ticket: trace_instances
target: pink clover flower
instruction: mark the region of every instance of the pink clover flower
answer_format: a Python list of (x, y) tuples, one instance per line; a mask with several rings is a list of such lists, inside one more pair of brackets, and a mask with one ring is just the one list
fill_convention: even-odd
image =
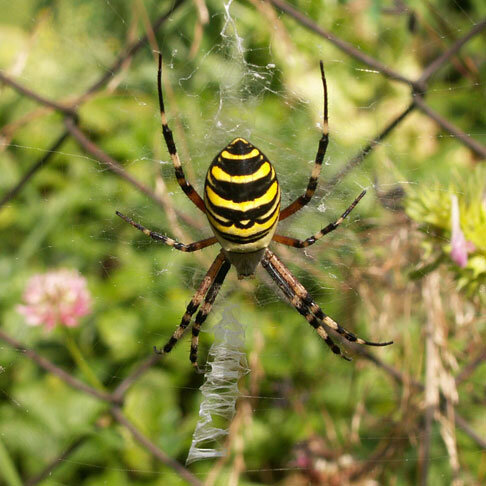
[(58, 324), (70, 327), (77, 327), (80, 318), (91, 312), (91, 297), (87, 287), (86, 279), (75, 270), (61, 269), (32, 276), (28, 282), (23, 297), (24, 304), (17, 307), (19, 313), (25, 316), (27, 324), (34, 326), (44, 325), (47, 330), (51, 330)]

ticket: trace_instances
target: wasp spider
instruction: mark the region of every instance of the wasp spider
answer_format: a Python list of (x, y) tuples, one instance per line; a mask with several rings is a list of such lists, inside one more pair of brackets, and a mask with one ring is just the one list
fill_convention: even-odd
[(275, 233), (278, 223), (296, 212), (309, 203), (316, 189), (328, 143), (328, 122), (327, 89), (322, 60), (320, 65), (324, 94), (324, 115), (322, 131), (314, 166), (305, 193), (282, 210), (280, 188), (274, 167), (261, 151), (243, 138), (235, 138), (213, 160), (206, 175), (203, 200), (185, 177), (171, 131), (168, 126), (164, 106), (161, 83), (162, 60), (159, 54), (158, 80), (158, 93), (163, 135), (174, 166), (176, 178), (181, 188), (193, 203), (206, 215), (215, 236), (188, 244), (184, 244), (146, 228), (117, 211), (118, 216), (153, 239), (184, 252), (197, 251), (217, 243), (223, 247), (210, 267), (197, 291), (188, 305), (180, 323), (167, 343), (160, 349), (154, 348), (157, 353), (168, 354), (181, 337), (199, 308), (192, 329), (190, 360), (197, 368), (198, 338), (201, 326), (210, 312), (216, 297), (231, 265), (235, 266), (239, 278), (252, 277), (260, 263), (296, 310), (307, 320), (334, 353), (348, 359), (328, 334), (329, 327), (349, 341), (372, 346), (386, 346), (393, 342), (371, 342), (360, 338), (345, 329), (323, 312), (304, 287), (292, 274), (268, 246), (273, 241), (296, 248), (306, 248), (337, 228), (367, 192), (363, 190), (339, 218), (305, 240), (300, 240)]

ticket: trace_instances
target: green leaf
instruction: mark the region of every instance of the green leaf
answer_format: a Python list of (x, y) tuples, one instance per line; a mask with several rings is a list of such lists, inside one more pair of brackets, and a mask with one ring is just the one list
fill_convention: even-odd
[(4, 477), (3, 478), (8, 486), (22, 486), (22, 482), (13, 462), (3, 442), (0, 437), (0, 477)]

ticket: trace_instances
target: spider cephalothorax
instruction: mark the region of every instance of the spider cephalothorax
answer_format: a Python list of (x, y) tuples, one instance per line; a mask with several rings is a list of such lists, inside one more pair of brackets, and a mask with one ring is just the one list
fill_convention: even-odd
[(327, 88), (322, 61), (320, 65), (324, 94), (324, 113), (321, 136), (313, 170), (304, 194), (280, 211), (280, 188), (274, 167), (261, 151), (243, 138), (236, 138), (221, 150), (210, 165), (206, 176), (203, 200), (185, 177), (172, 135), (167, 123), (161, 85), (161, 57), (159, 54), (158, 89), (163, 135), (174, 166), (176, 177), (181, 188), (196, 206), (205, 213), (215, 236), (189, 244), (180, 243), (164, 235), (152, 231), (118, 212), (119, 216), (151, 238), (185, 252), (197, 251), (219, 242), (222, 248), (186, 309), (181, 321), (172, 336), (159, 353), (168, 353), (182, 336), (200, 306), (193, 325), (190, 360), (197, 367), (198, 339), (200, 328), (210, 311), (221, 286), (231, 265), (235, 266), (239, 278), (253, 276), (258, 265), (262, 265), (292, 305), (311, 325), (334, 353), (348, 359), (330, 337), (328, 330), (331, 329), (351, 342), (375, 346), (385, 346), (393, 342), (378, 343), (363, 340), (345, 329), (324, 313), (302, 285), (268, 247), (272, 241), (296, 248), (304, 248), (313, 244), (323, 236), (336, 229), (360, 201), (366, 191), (362, 191), (339, 218), (305, 240), (279, 235), (275, 233), (279, 221), (285, 219), (306, 205), (311, 199), (315, 191), (328, 143)]

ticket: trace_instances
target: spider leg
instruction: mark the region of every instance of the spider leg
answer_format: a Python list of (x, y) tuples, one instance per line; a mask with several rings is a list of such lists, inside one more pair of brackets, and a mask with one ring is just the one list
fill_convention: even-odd
[(197, 362), (198, 346), (199, 335), (201, 326), (205, 321), (212, 308), (212, 307), (231, 265), (226, 259), (218, 272), (212, 284), (207, 293), (203, 303), (197, 315), (194, 323), (192, 326), (192, 337), (190, 355), (190, 360), (194, 367), (198, 368)]
[(317, 318), (312, 313), (308, 305), (305, 304), (296, 294), (294, 290), (271, 261), (265, 255), (262, 261), (262, 265), (283, 292), (291, 304), (309, 323), (326, 343), (333, 353), (337, 354), (347, 361), (351, 361), (351, 359), (344, 355), (338, 345), (333, 341)]
[(174, 166), (176, 178), (180, 186), (184, 192), (189, 198), (202, 212), (206, 212), (204, 202), (192, 185), (186, 180), (173, 137), (173, 135), (168, 125), (164, 105), (162, 90), (162, 85), (161, 81), (162, 77), (162, 56), (159, 52), (157, 82), (158, 90), (158, 95), (163, 135)]
[(166, 236), (150, 230), (116, 210), (116, 214), (125, 221), (145, 234), (155, 240), (163, 243), (180, 251), (187, 252), (192, 252), (197, 251), (212, 245), (217, 242), (217, 238), (212, 237), (188, 244), (184, 244)]
[(181, 337), (191, 320), (193, 315), (197, 310), (209, 288), (210, 288), (215, 278), (226, 259), (221, 251), (212, 264), (205, 276), (201, 284), (188, 305), (179, 325), (176, 329), (171, 337), (165, 345), (160, 350), (154, 345), (154, 351), (158, 354), (165, 354), (169, 353)]
[[(315, 302), (304, 287), (292, 274), (279, 259), (274, 253), (267, 249), (261, 263), (284, 292), (291, 303), (308, 321), (314, 327), (321, 322), (341, 335), (348, 341), (371, 346), (384, 346), (392, 344), (392, 341), (386, 342), (376, 342), (368, 341), (358, 337), (341, 326), (323, 312), (319, 305)], [(330, 346), (335, 354), (340, 354), (335, 349)], [(319, 328), (316, 328), (319, 334)], [(315, 323), (314, 319), (318, 320)]]
[(333, 231), (337, 228), (356, 206), (366, 193), (366, 190), (363, 190), (346, 210), (336, 221), (331, 223), (315, 234), (304, 240), (301, 240), (281, 235), (275, 234), (272, 239), (277, 242), (285, 245), (297, 248), (304, 248), (313, 244), (325, 235)]
[(322, 131), (322, 135), (320, 140), (313, 170), (310, 177), (307, 188), (304, 194), (295, 200), (288, 206), (281, 211), (279, 217), (280, 221), (285, 219), (309, 203), (315, 192), (320, 174), (324, 157), (327, 149), (329, 137), (328, 136), (329, 131), (328, 124), (328, 108), (327, 87), (323, 64), (320, 60), (320, 68), (323, 87), (324, 103), (324, 110)]

